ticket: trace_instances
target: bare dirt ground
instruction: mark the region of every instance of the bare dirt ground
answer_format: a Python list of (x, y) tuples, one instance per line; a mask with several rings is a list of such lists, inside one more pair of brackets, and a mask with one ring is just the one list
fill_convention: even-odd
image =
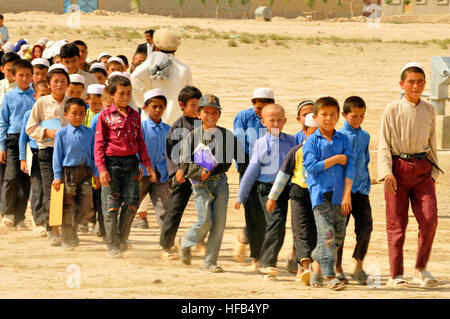
[[(130, 60), (138, 42), (143, 42), (143, 37), (118, 38), (113, 35), (114, 30), (137, 28), (138, 33), (153, 26), (167, 26), (182, 33), (196, 25), (201, 30), (211, 29), (232, 35), (247, 32), (253, 35), (274, 34), (304, 39), (245, 43), (236, 39), (237, 46), (230, 46), (229, 39), (185, 37), (176, 56), (191, 67), (195, 84), (205, 93), (215, 93), (221, 100), (223, 111), (219, 124), (232, 129), (232, 120), (237, 112), (251, 106), (250, 99), (253, 89), (259, 87), (270, 87), (274, 89), (277, 101), (286, 107), (288, 120), (284, 131), (291, 133), (298, 132), (299, 126), (295, 119), (298, 100), (329, 95), (336, 97), (342, 103), (347, 96), (360, 95), (365, 99), (368, 107), (363, 127), (371, 134), (371, 149), (376, 150), (380, 118), (386, 104), (400, 97), (398, 84), (400, 68), (408, 61), (418, 61), (429, 71), (431, 55), (450, 56), (450, 50), (441, 41), (450, 38), (449, 23), (382, 23), (381, 29), (369, 29), (365, 23), (301, 22), (286, 20), (267, 23), (248, 20), (180, 19), (143, 15), (81, 15), (81, 29), (66, 28), (67, 15), (28, 12), (19, 14), (5, 14), (5, 23), (9, 28), (13, 42), (24, 37), (33, 43), (44, 36), (54, 40), (65, 38), (70, 40), (83, 39), (89, 46), (89, 57), (94, 58), (102, 51), (127, 55)], [(447, 185), (437, 185), (439, 224), (428, 269), (442, 284), (436, 288), (427, 290), (417, 287), (395, 291), (385, 287), (389, 271), (385, 223), (385, 206), (382, 186), (378, 184), (372, 187), (371, 198), (374, 226), (369, 250), (365, 261), (366, 269), (374, 274), (379, 270), (382, 285), (375, 289), (359, 286), (352, 280), (347, 290), (340, 292), (331, 292), (327, 289), (312, 289), (295, 282), (294, 275), (284, 271), (276, 282), (268, 282), (249, 270), (250, 258), (244, 263), (237, 263), (231, 258), (237, 231), (245, 225), (243, 209), (236, 211), (232, 207), (238, 191), (238, 176), (233, 166), (229, 172), (230, 196), (227, 225), (224, 236), (219, 262), (226, 272), (222, 274), (212, 274), (201, 271), (202, 259), (196, 256), (191, 267), (181, 265), (181, 261), (162, 261), (159, 257), (159, 229), (153, 214), (149, 214), (150, 230), (132, 230), (130, 238), (133, 248), (126, 253), (124, 259), (110, 259), (100, 238), (80, 233), (81, 244), (75, 252), (64, 252), (59, 248), (50, 247), (47, 238), (38, 238), (32, 231), (12, 231), (0, 235), (0, 298), (352, 298), (450, 298), (450, 264), (448, 243), (450, 239), (450, 198)], [(410, 220), (404, 249), (406, 278), (412, 278), (417, 248), (417, 223), (410, 211)], [(343, 266), (347, 275), (353, 271), (352, 251), (355, 243), (352, 219), (348, 227)], [(279, 267), (285, 270), (285, 258), (293, 244), (289, 214), (285, 242), (279, 257)], [(81, 288), (70, 289), (67, 284), (69, 265), (77, 265), (81, 272)], [(195, 208), (190, 202), (181, 223), (180, 233), (186, 232), (196, 219)], [(25, 222), (31, 228), (30, 212)]]

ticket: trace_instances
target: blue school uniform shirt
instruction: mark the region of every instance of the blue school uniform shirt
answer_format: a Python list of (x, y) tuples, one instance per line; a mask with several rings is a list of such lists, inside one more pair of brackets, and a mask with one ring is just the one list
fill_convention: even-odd
[(252, 155), (253, 147), (255, 141), (263, 136), (267, 133), (267, 128), (263, 126), (260, 119), (255, 112), (253, 108), (251, 108), (239, 112), (236, 116), (233, 123), (234, 134), (240, 144), (245, 150), (246, 153), (250, 156)]
[(279, 170), (283, 163), (286, 156), (291, 148), (296, 145), (295, 138), (291, 135), (283, 133), (282, 132), (278, 138), (268, 133), (254, 142), (253, 150), (250, 162), (240, 183), (238, 198), (238, 203), (243, 203), (247, 201), (251, 189), (254, 183), (257, 181), (264, 183), (273, 183)]
[(9, 39), (9, 34), (8, 29), (4, 24), (1, 28), (0, 26), (0, 35), (1, 33), (2, 37), (0, 37), (0, 44), (2, 44), (3, 45), (7, 43)]
[(304, 135), (302, 128), (300, 131), (295, 134), (294, 135), (295, 141), (296, 139), (296, 144), (298, 144), (298, 145), (303, 143), (304, 142), (306, 138), (305, 133)]
[(24, 114), (29, 110), (31, 110), (35, 102), (36, 102), (33, 95), (33, 91), (29, 88), (24, 91), (16, 87), (15, 89), (4, 95), (0, 115), (0, 151), (6, 151), (6, 146), (5, 141), (8, 134), (19, 134), (21, 131)]
[(343, 127), (337, 131), (344, 134), (349, 138), (350, 144), (354, 152), (355, 172), (355, 176), (353, 182), (352, 193), (360, 192), (360, 193), (365, 195), (369, 195), (371, 185), (371, 181), (368, 167), (370, 160), (369, 145), (370, 141), (370, 137), (369, 133), (361, 129), (361, 127), (354, 129), (346, 120)]
[(95, 114), (91, 121), (91, 126), (90, 126), (91, 128), (94, 132), (95, 133), (98, 120), (98, 118), (103, 110), (99, 112), (100, 113)]
[(29, 144), (31, 149), (38, 149), (37, 145), (36, 140), (28, 136), (26, 132), (26, 126), (30, 116), (31, 112), (31, 110), (30, 110), (25, 113), (23, 120), (19, 140), (19, 160), (26, 160), (27, 141)]
[[(330, 143), (321, 133), (318, 128), (306, 141), (303, 147), (303, 166), (306, 168), (307, 182), (313, 208), (323, 204), (323, 193), (332, 192), (332, 205), (340, 205), (343, 197), (345, 184), (345, 178), (354, 179), (355, 172), (354, 163), (354, 153), (351, 147), (350, 142), (347, 136), (337, 131), (335, 131)], [(324, 164), (324, 160), (339, 154), (343, 154), (347, 156), (347, 163), (345, 166), (337, 164), (325, 170)]]
[(95, 176), (98, 176), (98, 171), (95, 165), (94, 156), (94, 148), (95, 138), (94, 133), (91, 128), (88, 128), (82, 125), (75, 127), (70, 124), (69, 125), (58, 130), (55, 137), (53, 160), (53, 170), (55, 179), (62, 179), (63, 167), (73, 167), (83, 165), (90, 166), (94, 172)]
[[(165, 123), (161, 120), (159, 124), (157, 124), (149, 118), (142, 123), (142, 128), (143, 136), (147, 149), (148, 154), (151, 160), (153, 170), (156, 172), (156, 169), (160, 174), (160, 182), (162, 183), (166, 182), (169, 178), (166, 162), (165, 152), (166, 148), (166, 139), (170, 129), (170, 126)], [(147, 171), (144, 166), (140, 164), (140, 165), (143, 170), (144, 177), (148, 175)]]

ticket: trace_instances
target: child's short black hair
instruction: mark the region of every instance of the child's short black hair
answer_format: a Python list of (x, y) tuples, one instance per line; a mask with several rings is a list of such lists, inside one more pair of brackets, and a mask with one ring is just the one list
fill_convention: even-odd
[(19, 55), (13, 52), (9, 52), (4, 54), (1, 59), (1, 66), (5, 66), (8, 63), (16, 61), (21, 59)]
[(46, 79), (47, 83), (48, 84), (49, 84), (54, 75), (58, 74), (62, 74), (66, 76), (67, 80), (67, 84), (69, 85), (70, 83), (70, 79), (69, 75), (64, 69), (56, 68), (47, 73)]
[(68, 84), (75, 85), (80, 85), (84, 90), (85, 86), (83, 83), (79, 82), (71, 82)]
[(86, 95), (86, 99), (89, 99), (94, 96), (99, 97), (101, 98), (102, 96), (102, 94), (98, 94), (88, 93)]
[(118, 55), (117, 57), (121, 58), (125, 65), (128, 66), (129, 66), (129, 63), (127, 57), (124, 55)]
[(317, 115), (320, 109), (327, 106), (332, 106), (336, 107), (338, 115), (340, 111), (339, 102), (334, 98), (330, 96), (326, 96), (328, 97), (322, 97), (317, 100), (314, 105), (313, 110), (313, 114), (316, 115)]
[(67, 43), (61, 47), (60, 52), (61, 59), (68, 58), (76, 57), (80, 57), (80, 53), (79, 49), (77, 45), (73, 43)]
[(409, 72), (410, 73), (418, 73), (423, 74), (425, 80), (425, 74), (424, 70), (418, 67), (412, 67), (405, 69), (401, 74), (401, 81), (404, 82)]
[(46, 65), (40, 64), (36, 64), (32, 66), (34, 67), (32, 68), (37, 68), (41, 70), (44, 69), (49, 69)]
[(86, 43), (81, 40), (76, 40), (72, 42), (76, 45), (79, 45), (85, 47), (87, 50), (87, 46)]
[(64, 106), (64, 112), (66, 113), (70, 110), (70, 106), (73, 105), (79, 105), (84, 106), (86, 112), (87, 108), (87, 106), (84, 100), (80, 98), (71, 98), (67, 100)]
[(127, 78), (123, 76), (114, 76), (109, 79), (108, 80), (108, 85), (107, 89), (110, 94), (115, 94), (116, 91), (118, 86), (122, 86), (126, 87), (130, 86), (131, 88), (131, 81)]
[(361, 97), (357, 96), (349, 96), (344, 102), (343, 107), (343, 111), (346, 115), (347, 114), (351, 112), (351, 107), (360, 108), (366, 108), (366, 106), (365, 102)]
[(106, 78), (107, 74), (107, 73), (104, 69), (100, 68), (95, 68), (91, 70), (90, 71), (91, 74), (99, 72), (103, 74)]
[(33, 67), (30, 61), (21, 59), (14, 61), (12, 65), (12, 74), (15, 76), (18, 70), (21, 69), (28, 69), (32, 72), (30, 73), (33, 74)]
[(253, 105), (257, 103), (258, 102), (266, 104), (271, 104), (275, 103), (275, 100), (274, 99), (266, 98), (252, 98), (252, 100), (251, 100)]
[(1, 13), (0, 15), (0, 19), (3, 20), (4, 18), (4, 17)]
[(146, 34), (150, 34), (151, 37), (153, 37), (154, 32), (156, 31), (152, 29), (148, 29), (150, 30), (146, 30), (145, 33)]
[(185, 86), (180, 92), (178, 97), (178, 101), (183, 103), (184, 106), (190, 99), (199, 99), (203, 96), (202, 95), (201, 91), (197, 88), (193, 86)]
[(161, 95), (162, 96), (155, 96), (145, 101), (145, 106), (148, 106), (154, 99), (158, 99), (163, 101), (165, 106), (167, 106), (167, 99), (166, 97)]

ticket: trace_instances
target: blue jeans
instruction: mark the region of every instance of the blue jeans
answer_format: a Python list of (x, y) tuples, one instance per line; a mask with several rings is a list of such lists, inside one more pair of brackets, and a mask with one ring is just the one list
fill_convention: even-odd
[(126, 240), (128, 239), (132, 222), (136, 213), (139, 201), (139, 179), (140, 175), (138, 167), (138, 160), (136, 156), (127, 156), (123, 157), (106, 157), (106, 164), (111, 180), (107, 187), (102, 186), (102, 197), (104, 213), (104, 222), (106, 234), (106, 239), (108, 250), (120, 250), (120, 244), (126, 245)]
[(199, 184), (193, 185), (194, 200), (198, 216), (198, 220), (189, 230), (184, 237), (182, 248), (192, 247), (205, 237), (209, 231), (209, 234), (206, 246), (206, 253), (204, 261), (204, 266), (217, 265), (217, 261), (224, 231), (226, 223), (227, 204), (228, 202), (229, 192), (226, 174), (219, 174), (221, 175), (212, 176), (205, 182)]
[(323, 277), (324, 276), (335, 276), (334, 266), (337, 249), (343, 245), (345, 236), (347, 216), (342, 214), (340, 205), (335, 205), (331, 204), (332, 192), (323, 194), (323, 204), (318, 206), (314, 207), (313, 211), (317, 230), (317, 245), (310, 256), (320, 264)]

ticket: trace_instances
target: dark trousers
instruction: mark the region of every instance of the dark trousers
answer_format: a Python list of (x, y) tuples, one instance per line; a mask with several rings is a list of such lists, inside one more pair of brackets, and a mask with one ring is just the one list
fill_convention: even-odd
[(140, 175), (138, 165), (138, 160), (136, 156), (106, 156), (106, 164), (111, 180), (108, 186), (102, 186), (102, 199), (104, 202), (104, 222), (106, 233), (106, 239), (108, 250), (119, 250), (121, 244), (126, 246), (130, 231), (132, 222), (136, 213), (139, 200), (139, 179)]
[(168, 208), (166, 216), (164, 217), (163, 224), (161, 228), (160, 242), (160, 246), (165, 249), (169, 249), (174, 245), (175, 239), (181, 220), (183, 214), (192, 193), (192, 186), (191, 182), (187, 179), (183, 184), (179, 184), (174, 176), (172, 179), (172, 191), (170, 195)]
[(14, 226), (23, 221), (24, 221), (27, 204), (30, 192), (30, 179), (28, 175), (20, 170), (19, 149), (19, 134), (9, 134), (6, 139), (7, 154), (6, 155), (6, 165), (4, 178), (5, 182), (4, 197), (5, 201), (4, 210), (4, 215), (14, 215)]
[[(243, 205), (244, 206), (245, 220), (246, 225), (244, 229), (245, 238), (250, 248), (250, 257), (259, 259), (261, 254), (261, 249), (264, 239), (264, 235), (266, 226), (265, 222), (264, 211), (261, 205), (258, 195), (256, 183), (252, 187), (250, 191), (248, 199)], [(245, 172), (246, 167), (239, 172), (239, 179), (241, 180)]]
[[(352, 208), (351, 215), (348, 214), (346, 224), (347, 226), (351, 216), (353, 216), (355, 223), (355, 227), (354, 231), (356, 235), (356, 243), (353, 254), (352, 258), (363, 261), (367, 252), (373, 227), (372, 215), (370, 203), (369, 196), (358, 192), (356, 193), (352, 193)], [(342, 263), (342, 256), (343, 252), (344, 240), (339, 248), (338, 247), (337, 254), (336, 265), (341, 267)]]
[(45, 221), (43, 217), (44, 210), (43, 195), (43, 187), (38, 156), (38, 149), (31, 149), (33, 155), (32, 159), (31, 176), (31, 190), (30, 197), (33, 219), (36, 225), (45, 225)]
[(291, 207), (291, 222), (294, 246), (296, 251), (296, 261), (301, 263), (301, 259), (311, 259), (311, 254), (316, 245), (317, 239), (317, 233), (312, 205), (309, 192), (307, 188), (303, 188), (295, 184), (293, 184), (290, 191)]
[(3, 186), (5, 170), (6, 166), (5, 164), (0, 163), (0, 210), (2, 217), (4, 214), (3, 215), (4, 210), (4, 190)]
[(103, 238), (105, 234), (104, 217), (103, 212), (102, 193), (101, 189), (92, 189), (93, 211), (93, 215), (90, 219), (90, 223), (97, 224), (99, 228), (98, 228), (100, 233)]
[(40, 220), (47, 226), (47, 230), (51, 230), (51, 227), (48, 225), (49, 221), (49, 214), (50, 206), (51, 190), (53, 179), (54, 179), (52, 162), (53, 154), (53, 147), (49, 147), (44, 149), (39, 149), (38, 153), (38, 157), (41, 175), (42, 180), (43, 200), (43, 212), (42, 216)]
[(63, 243), (71, 246), (76, 239), (77, 226), (84, 221), (89, 214), (90, 214), (93, 207), (92, 198), (92, 187), (91, 183), (92, 173), (92, 168), (85, 166), (79, 166), (75, 167), (63, 167), (64, 190), (63, 211), (63, 216), (61, 228), (61, 235)]
[(262, 207), (264, 210), (266, 226), (264, 236), (264, 240), (262, 244), (260, 262), (261, 267), (276, 267), (279, 251), (281, 250), (284, 240), (286, 228), (286, 220), (288, 208), (289, 192), (289, 188), (287, 185), (278, 198), (275, 210), (269, 214), (265, 208), (272, 185), (269, 183), (262, 183), (256, 182), (258, 194)]

